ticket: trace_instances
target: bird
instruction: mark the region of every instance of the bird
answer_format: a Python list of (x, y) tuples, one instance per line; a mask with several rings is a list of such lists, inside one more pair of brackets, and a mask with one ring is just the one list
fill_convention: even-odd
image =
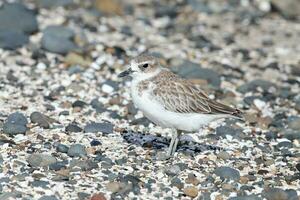
[(133, 103), (144, 115), (147, 118), (155, 124), (164, 128), (170, 128), (172, 131), (172, 138), (168, 148), (166, 156), (169, 158), (174, 157), (180, 137), (183, 133), (191, 133), (199, 130), (213, 121), (224, 118), (234, 118), (241, 119), (243, 118), (241, 110), (224, 104), (212, 99), (202, 90), (200, 86), (193, 83), (189, 80), (182, 78), (160, 64), (157, 57), (147, 54), (143, 54), (136, 57), (131, 60), (127, 69), (119, 74), (118, 77), (132, 76), (130, 90), (131, 96)]

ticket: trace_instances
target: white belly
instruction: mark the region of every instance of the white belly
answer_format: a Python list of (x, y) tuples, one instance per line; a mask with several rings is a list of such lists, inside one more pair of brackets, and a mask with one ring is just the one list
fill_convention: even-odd
[(158, 125), (165, 128), (173, 128), (184, 131), (189, 132), (193, 132), (197, 131), (202, 127), (210, 123), (211, 121), (225, 117), (227, 116), (223, 115), (200, 114), (194, 113), (182, 113), (172, 112), (167, 110), (157, 101), (149, 95), (149, 92), (143, 92), (139, 97), (138, 90), (133, 87), (131, 91), (132, 93), (132, 98), (134, 103), (137, 108), (141, 110), (146, 117), (153, 122)]

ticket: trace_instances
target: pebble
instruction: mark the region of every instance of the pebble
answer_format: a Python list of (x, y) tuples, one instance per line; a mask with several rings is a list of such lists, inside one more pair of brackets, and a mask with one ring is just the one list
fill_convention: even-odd
[(263, 200), (261, 198), (256, 195), (244, 195), (246, 196), (242, 196), (232, 197), (228, 199), (230, 200)]
[(237, 92), (238, 91), (242, 93), (246, 93), (252, 91), (256, 92), (257, 88), (261, 88), (264, 92), (268, 92), (270, 88), (276, 88), (275, 84), (272, 83), (266, 80), (259, 79), (255, 79), (257, 80), (254, 80), (244, 84), (237, 88)]
[(173, 166), (168, 166), (170, 167), (165, 168), (165, 173), (169, 176), (174, 176), (178, 175), (181, 171), (180, 167), (177, 165), (171, 165)]
[(65, 129), (65, 131), (70, 133), (74, 132), (75, 133), (82, 132), (82, 128), (81, 128), (76, 124), (72, 123), (68, 125)]
[(103, 104), (100, 102), (98, 102), (100, 101), (96, 98), (92, 100), (90, 104), (91, 104), (92, 108), (93, 108), (99, 113), (101, 113), (107, 110), (105, 109)]
[(198, 189), (197, 188), (193, 186), (190, 186), (183, 189), (184, 194), (192, 198), (196, 198), (198, 195)]
[(102, 144), (100, 141), (96, 140), (92, 140), (90, 143), (91, 146), (98, 146)]
[(22, 4), (20, 3), (4, 3), (1, 8), (0, 11), (0, 30), (10, 31), (14, 33), (14, 34), (19, 33), (30, 34), (36, 32), (38, 29), (38, 25), (35, 13), (34, 11), (29, 9)]
[(103, 123), (99, 123), (94, 122), (87, 124), (84, 128), (84, 132), (87, 133), (95, 133), (102, 132), (104, 134), (109, 134), (113, 132), (113, 124), (105, 122)]
[(8, 50), (15, 50), (20, 47), (21, 47), (29, 42), (28, 36), (25, 34), (20, 32), (16, 32), (9, 30), (0, 30), (0, 48)]
[(56, 148), (57, 152), (66, 153), (68, 152), (69, 148), (67, 145), (62, 144), (58, 144)]
[(67, 153), (69, 155), (67, 156), (74, 157), (84, 157), (88, 154), (87, 153), (85, 148), (86, 147), (80, 144), (75, 144), (71, 145)]
[(229, 159), (231, 157), (230, 154), (224, 151), (222, 151), (218, 153), (217, 156), (217, 157), (222, 159), (225, 160)]
[(105, 198), (104, 194), (100, 193), (96, 193), (98, 194), (93, 194), (91, 198), (89, 199), (92, 200), (106, 200), (106, 196)]
[(36, 153), (31, 155), (27, 158), (27, 160), (28, 164), (32, 167), (46, 167), (56, 162), (56, 158), (48, 154)]
[(265, 189), (262, 193), (263, 197), (267, 199), (268, 200), (290, 200), (288, 199), (288, 195), (284, 190), (277, 188), (267, 188), (269, 189)]
[(81, 169), (83, 171), (89, 171), (95, 169), (99, 168), (98, 167), (98, 164), (96, 162), (89, 160), (81, 160), (73, 159), (70, 163), (70, 167), (71, 169), (75, 167), (77, 167)]
[(46, 129), (50, 128), (49, 118), (45, 115), (39, 112), (34, 112), (30, 115), (30, 119), (32, 123), (36, 123), (41, 127)]
[(3, 131), (4, 133), (9, 135), (12, 136), (19, 134), (24, 134), (27, 130), (27, 126), (28, 122), (26, 117), (21, 113), (17, 112), (10, 114), (7, 118), (3, 125)]
[(224, 166), (216, 168), (214, 172), (216, 175), (221, 177), (221, 178), (233, 180), (238, 181), (240, 179), (240, 175), (239, 171), (230, 167), (227, 167)]
[(71, 29), (61, 26), (49, 26), (43, 31), (43, 35), (41, 43), (43, 48), (51, 52), (61, 54), (66, 54), (71, 51), (77, 49), (77, 45), (73, 42), (74, 33)]
[(60, 200), (57, 198), (53, 195), (46, 195), (41, 197), (37, 200)]
[(224, 125), (226, 126), (220, 126), (216, 128), (216, 135), (224, 137), (226, 137), (226, 135), (230, 135), (236, 137), (238, 137), (240, 134), (242, 130), (236, 129), (230, 126)]

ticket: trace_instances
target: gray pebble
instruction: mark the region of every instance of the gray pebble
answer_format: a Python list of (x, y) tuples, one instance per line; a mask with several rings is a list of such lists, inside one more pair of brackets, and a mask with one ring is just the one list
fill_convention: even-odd
[(39, 112), (34, 112), (30, 115), (30, 119), (32, 123), (36, 123), (41, 127), (46, 129), (50, 128), (50, 124), (47, 116)]
[(69, 155), (67, 156), (74, 157), (83, 157), (87, 155), (87, 153), (85, 148), (86, 147), (80, 144), (75, 144), (71, 145), (69, 149), (67, 154)]
[(27, 131), (27, 127), (26, 126), (28, 122), (25, 116), (22, 114), (18, 112), (16, 112), (11, 114), (7, 117), (7, 118), (3, 126), (3, 132), (11, 136), (19, 134), (23, 134)]
[(239, 171), (230, 167), (225, 167), (224, 166), (216, 168), (214, 172), (216, 175), (221, 177), (221, 178), (233, 180), (238, 181), (240, 179), (240, 175)]
[(89, 124), (87, 124), (84, 128), (84, 132), (87, 133), (94, 133), (101, 132), (105, 134), (108, 134), (113, 132), (113, 124), (105, 122), (106, 123), (97, 123), (93, 122)]
[(56, 162), (56, 158), (48, 154), (37, 153), (30, 155), (27, 159), (27, 161), (31, 167), (45, 167), (50, 165), (51, 164)]

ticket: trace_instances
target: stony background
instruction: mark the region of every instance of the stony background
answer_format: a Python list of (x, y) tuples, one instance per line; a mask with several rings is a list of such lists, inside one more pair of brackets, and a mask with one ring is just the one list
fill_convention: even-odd
[[(110, 0), (30, 0), (18, 1), (10, 0), (9, 3), (0, 0), (0, 199), (33, 199), (46, 200), (69, 199), (95, 200), (116, 199), (143, 199), (256, 200), (298, 200), (300, 193), (300, 48), (299, 0), (163, 0), (159, 1), (129, 0), (124, 1)], [(161, 62), (175, 72), (199, 84), (214, 97), (245, 110), (246, 123), (230, 120), (212, 124), (195, 134), (189, 134), (182, 137), (176, 157), (165, 162), (161, 160), (161, 154), (167, 147), (170, 140), (169, 131), (153, 125), (132, 105), (128, 91), (128, 81), (119, 80), (116, 75), (122, 70), (129, 59), (144, 52), (152, 53), (161, 58)]]

